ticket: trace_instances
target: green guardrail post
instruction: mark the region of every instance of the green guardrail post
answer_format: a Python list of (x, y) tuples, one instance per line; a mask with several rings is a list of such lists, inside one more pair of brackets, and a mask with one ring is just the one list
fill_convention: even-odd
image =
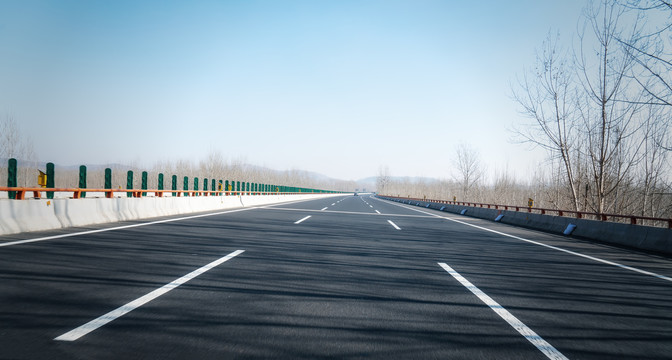
[[(226, 192), (231, 190), (229, 188), (230, 184), (229, 180), (226, 180), (224, 184), (224, 191)], [(229, 195), (227, 192), (226, 195)]]
[[(147, 190), (148, 183), (147, 179), (148, 175), (147, 171), (143, 171), (141, 175), (141, 189), (143, 190)], [(142, 196), (145, 197), (147, 194), (147, 192), (142, 192)]]
[(172, 196), (175, 197), (177, 196), (177, 194), (175, 190), (177, 190), (177, 175), (172, 175), (172, 179), (171, 190), (173, 190)]
[[(18, 182), (17, 179), (17, 160), (14, 158), (10, 158), (8, 161), (8, 175), (7, 186), (10, 187), (17, 187)], [(9, 190), (8, 195), (10, 199), (15, 199), (16, 197), (16, 192), (14, 191), (10, 191)]]
[(105, 169), (104, 182), (104, 189), (112, 189), (112, 172), (111, 168), (107, 168)]
[[(46, 172), (47, 180), (46, 187), (48, 188), (52, 188), (52, 190), (55, 186), (55, 168), (54, 164), (50, 162), (46, 164)], [(46, 195), (48, 199), (53, 199), (54, 197), (54, 192), (52, 191), (48, 191)]]
[(206, 178), (204, 178), (203, 185), (203, 191), (208, 191), (208, 179)]
[(183, 189), (185, 192), (185, 196), (189, 196), (188, 189), (188, 177), (186, 176), (184, 176), (183, 183)]
[(239, 195), (240, 189), (240, 181), (236, 181), (236, 195)]
[[(128, 170), (127, 175), (127, 184), (126, 189), (128, 190), (132, 190), (133, 188), (133, 172), (132, 170)], [(129, 197), (129, 198), (133, 196), (132, 192), (127, 192), (127, 197)]]
[[(194, 177), (193, 188), (194, 191), (198, 191), (199, 189), (199, 181), (198, 177)], [(200, 196), (196, 193), (194, 193), (194, 196)]]
[[(82, 189), (86, 189), (87, 187), (87, 170), (86, 166), (82, 165), (79, 168), (79, 188)], [(81, 198), (85, 198), (86, 196), (86, 192), (82, 192), (81, 194)]]
[[(164, 190), (164, 175), (163, 173), (159, 173), (158, 176), (157, 190)], [(162, 192), (160, 196), (163, 196), (163, 194)]]
[[(213, 179), (211, 181), (211, 190), (214, 191), (219, 190), (216, 187), (216, 181), (217, 180)], [(220, 182), (221, 184), (221, 179)]]

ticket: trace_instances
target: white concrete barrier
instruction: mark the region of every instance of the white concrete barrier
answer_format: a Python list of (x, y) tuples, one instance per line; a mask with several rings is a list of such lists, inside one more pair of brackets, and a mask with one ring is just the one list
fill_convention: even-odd
[(305, 194), (307, 195), (221, 196), (176, 197), (109, 198), (60, 199), (0, 200), (0, 235), (4, 235), (32, 231), (38, 231), (122, 221), (143, 219), (156, 217), (235, 208), (259, 206), (294, 201), (339, 196), (344, 194)]

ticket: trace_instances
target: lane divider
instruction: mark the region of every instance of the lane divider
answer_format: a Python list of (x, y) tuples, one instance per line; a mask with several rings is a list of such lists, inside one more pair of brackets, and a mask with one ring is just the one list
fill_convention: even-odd
[(237, 250), (198, 269), (182, 277), (175, 280), (170, 283), (116, 309), (89, 322), (81, 326), (55, 338), (56, 341), (74, 341), (118, 318), (172, 290), (200, 275), (244, 252), (246, 250)]
[(311, 217), (311, 215), (307, 216), (295, 222), (294, 224), (299, 224), (304, 221)]
[(396, 230), (400, 230), (402, 229), (398, 227), (395, 223), (390, 220), (387, 220), (389, 224), (390, 223)]
[(440, 266), (494, 311), (498, 315), (517, 331), (545, 355), (550, 359), (557, 360), (567, 360), (569, 359), (565, 356), (513, 315), (498, 303), (448, 265), (444, 263), (438, 263)]

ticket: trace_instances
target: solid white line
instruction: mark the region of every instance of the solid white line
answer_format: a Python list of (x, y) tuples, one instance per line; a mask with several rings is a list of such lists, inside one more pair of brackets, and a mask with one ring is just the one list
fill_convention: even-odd
[(141, 297), (91, 321), (81, 326), (55, 338), (54, 340), (61, 341), (74, 341), (97, 329), (118, 318), (172, 290), (194, 278), (244, 252), (244, 250), (237, 250), (194, 271)]
[(306, 220), (312, 216), (309, 216), (311, 215), (307, 216), (295, 222), (294, 224), (298, 224)]
[(375, 210), (376, 213), (381, 214), (378, 210)]
[(420, 210), (407, 207), (391, 202), (392, 205), (396, 205), (404, 208), (443, 219), (458, 223), (479, 229), (526, 242), (562, 252), (592, 260), (598, 262), (618, 267), (623, 269), (658, 278), (664, 280), (672, 282), (672, 278), (652, 272), (625, 265), (611, 261), (579, 253), (554, 246), (531, 240), (494, 230), (483, 227), (458, 220), (441, 216)]
[(320, 211), (323, 211), (329, 208), (327, 207), (322, 208)]
[(400, 230), (402, 229), (398, 227), (395, 223), (390, 220), (388, 220), (388, 224), (389, 222), (395, 229)]
[(511, 326), (522, 335), (545, 355), (550, 359), (558, 360), (567, 358), (550, 344), (523, 323), (512, 314), (490, 297), (448, 265), (444, 263), (438, 263), (439, 265), (488, 306)]

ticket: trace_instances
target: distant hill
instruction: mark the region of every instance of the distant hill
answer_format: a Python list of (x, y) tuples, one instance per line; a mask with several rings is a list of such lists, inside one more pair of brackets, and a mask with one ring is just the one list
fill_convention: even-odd
[[(407, 181), (411, 183), (425, 183), (429, 184), (436, 183), (440, 182), (440, 180), (435, 178), (423, 177), (407, 177), (409, 176), (401, 177), (397, 177), (393, 176), (389, 178), (396, 182), (400, 182)], [(357, 182), (367, 183), (371, 183), (375, 184), (377, 180), (377, 176), (373, 176), (375, 177), (370, 177), (358, 180)]]

